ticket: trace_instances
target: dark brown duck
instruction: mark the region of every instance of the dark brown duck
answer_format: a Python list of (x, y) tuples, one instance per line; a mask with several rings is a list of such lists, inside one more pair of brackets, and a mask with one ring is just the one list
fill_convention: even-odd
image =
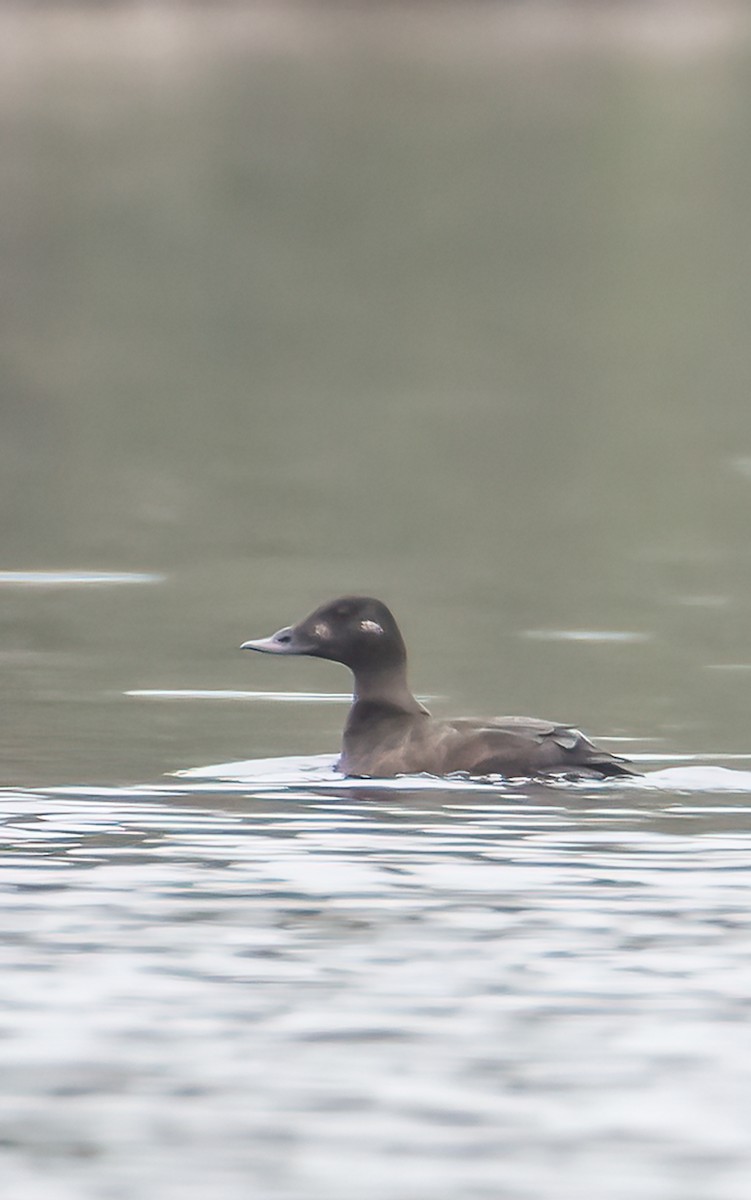
[(575, 727), (524, 717), (434, 719), (412, 694), (407, 681), (407, 657), (404, 642), (393, 615), (382, 601), (366, 597), (346, 596), (321, 606), (298, 624), (282, 629), (268, 638), (245, 642), (241, 648), (272, 654), (309, 656), (331, 660), (349, 667), (354, 677), (353, 701), (346, 723), (338, 768), (344, 775), (378, 777), (423, 773), (441, 776), (461, 771), (476, 776), (498, 774), (508, 777), (525, 777), (568, 772), (602, 776), (637, 774), (628, 762), (596, 746)]

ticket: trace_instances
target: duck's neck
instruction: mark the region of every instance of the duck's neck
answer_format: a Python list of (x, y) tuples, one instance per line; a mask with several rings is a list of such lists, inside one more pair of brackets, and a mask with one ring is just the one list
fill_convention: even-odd
[(407, 679), (406, 663), (400, 663), (383, 668), (354, 671), (353, 704), (350, 714), (350, 720), (365, 712), (378, 708), (401, 711), (407, 714), (427, 714), (427, 710), (416, 700), (409, 687)]

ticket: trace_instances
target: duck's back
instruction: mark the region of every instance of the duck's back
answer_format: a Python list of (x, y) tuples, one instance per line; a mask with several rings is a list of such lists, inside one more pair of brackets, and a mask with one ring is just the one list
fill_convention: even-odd
[(484, 719), (464, 718), (449, 720), (434, 720), (426, 713), (412, 714), (382, 711), (368, 713), (367, 719), (349, 724), (345, 734), (340, 768), (345, 774), (386, 777), (402, 774), (428, 773), (438, 776), (461, 772), (477, 776), (497, 774), (512, 778), (571, 771), (607, 775), (636, 774), (627, 762), (598, 747), (575, 728), (534, 718), (513, 716)]
[(510, 777), (529, 776), (560, 772), (592, 772), (602, 776), (636, 774), (635, 770), (624, 760), (598, 747), (576, 728), (535, 718), (512, 716), (486, 719), (460, 719), (435, 723), (449, 726), (456, 736), (446, 747), (444, 772), (465, 771), (473, 775), (501, 774)]

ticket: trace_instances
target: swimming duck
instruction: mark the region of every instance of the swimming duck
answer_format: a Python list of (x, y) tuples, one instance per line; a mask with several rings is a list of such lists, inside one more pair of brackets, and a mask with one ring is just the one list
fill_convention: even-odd
[(311, 656), (344, 664), (354, 675), (353, 701), (345, 725), (338, 769), (347, 776), (378, 777), (423, 773), (439, 776), (460, 772), (475, 776), (498, 774), (509, 778), (568, 773), (601, 776), (638, 774), (628, 761), (599, 748), (575, 727), (528, 717), (434, 719), (412, 693), (407, 682), (407, 657), (404, 641), (393, 615), (384, 603), (372, 597), (344, 596), (324, 604), (294, 626), (285, 627), (269, 637), (245, 642), (241, 648), (269, 654)]

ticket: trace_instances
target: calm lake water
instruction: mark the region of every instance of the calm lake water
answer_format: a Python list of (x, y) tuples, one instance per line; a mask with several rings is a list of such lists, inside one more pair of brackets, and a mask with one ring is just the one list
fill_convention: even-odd
[[(4, 218), (0, 462), (1, 865), (0, 1147), (5, 1200), (676, 1200), (747, 1200), (751, 1183), (751, 729), (751, 365), (748, 213), (751, 26), (730, 5), (675, 11), (618, 5), (612, 20), (530, 5), (256, 10), (252, 13), (0, 15)], [(645, 781), (581, 785), (337, 782), (330, 764), (346, 710), (347, 672), (328, 663), (241, 655), (240, 642), (269, 633), (343, 590), (376, 593), (393, 606), (409, 644), (413, 685), (437, 713), (530, 713), (574, 722), (644, 764)]]

